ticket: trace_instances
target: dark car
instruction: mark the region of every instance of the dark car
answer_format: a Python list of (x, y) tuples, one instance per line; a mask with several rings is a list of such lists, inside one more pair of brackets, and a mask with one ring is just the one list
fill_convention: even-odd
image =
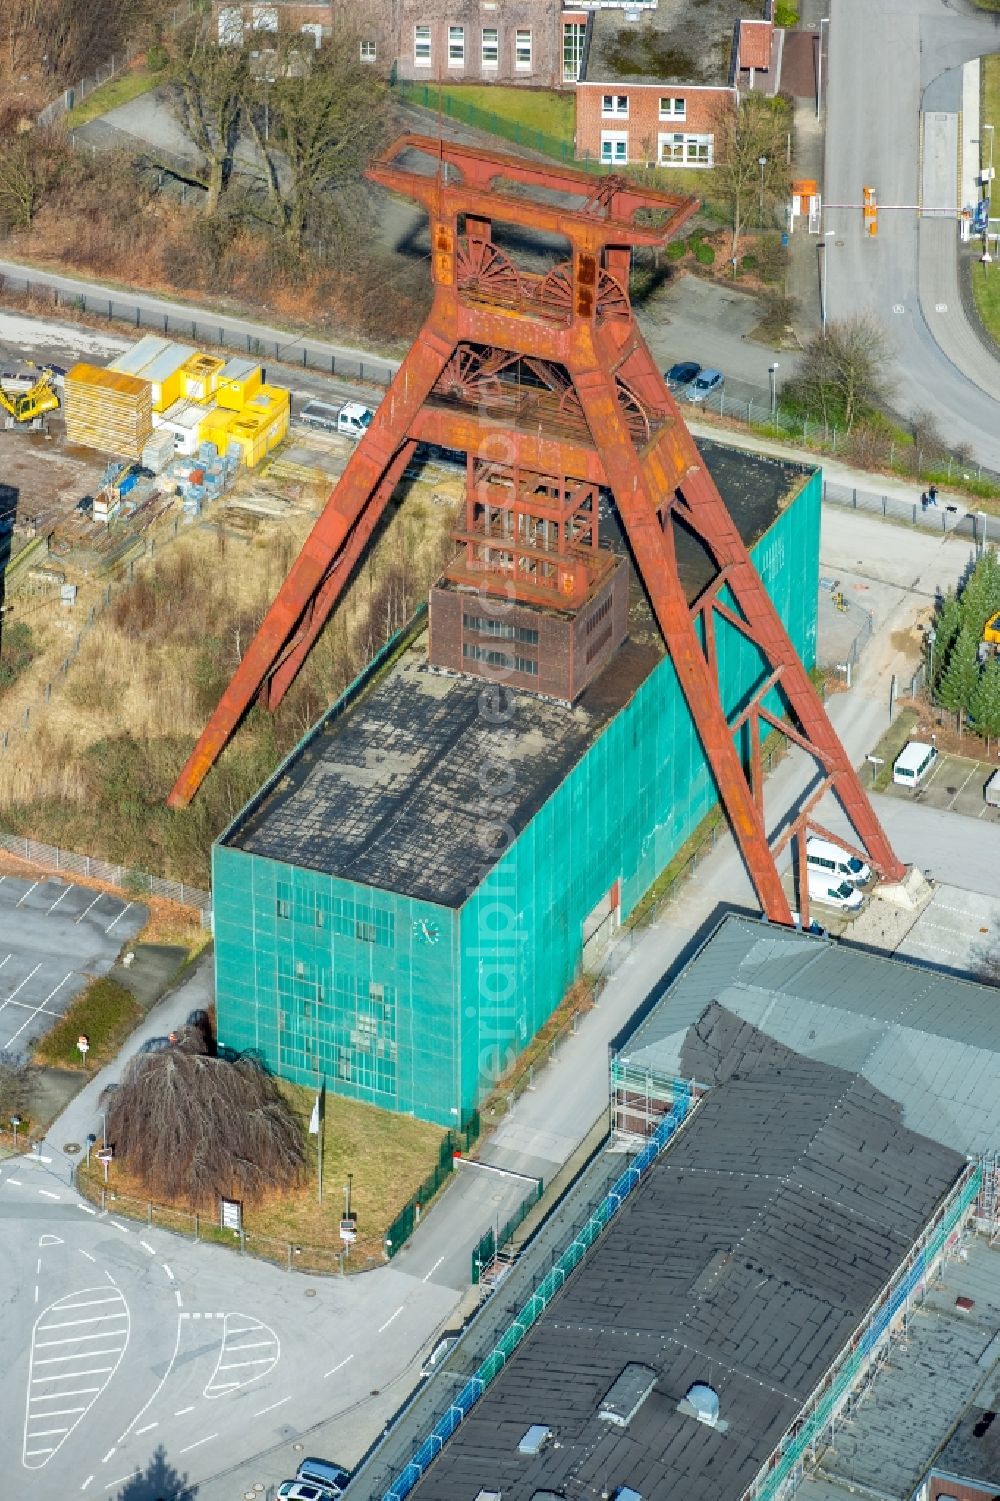
[(315, 1483), (325, 1487), (334, 1494), (338, 1494), (346, 1488), (349, 1478), (349, 1472), (342, 1466), (334, 1462), (315, 1457), (308, 1457), (301, 1462), (296, 1473), (296, 1480)]
[(696, 362), (685, 361), (676, 363), (664, 374), (669, 388), (673, 393), (679, 393), (685, 390), (699, 375), (702, 367)]
[(167, 1049), (171, 1046), (171, 1041), (169, 1037), (165, 1036), (156, 1036), (148, 1039), (143, 1043), (138, 1050), (141, 1053), (150, 1053)]

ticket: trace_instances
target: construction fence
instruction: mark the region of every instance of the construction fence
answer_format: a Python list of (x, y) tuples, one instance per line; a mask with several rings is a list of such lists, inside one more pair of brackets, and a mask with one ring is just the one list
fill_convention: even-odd
[(544, 1181), (538, 1178), (519, 1207), (503, 1226), (491, 1227), (481, 1238), (473, 1249), (471, 1257), (471, 1279), (474, 1286), (486, 1279), (499, 1254), (512, 1238), (544, 1193)]

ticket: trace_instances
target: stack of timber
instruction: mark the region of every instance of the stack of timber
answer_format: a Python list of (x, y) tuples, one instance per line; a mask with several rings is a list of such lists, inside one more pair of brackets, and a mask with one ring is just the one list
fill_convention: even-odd
[(138, 461), (152, 432), (151, 390), (148, 382), (127, 374), (99, 368), (86, 364), (78, 364), (66, 375), (64, 404), (67, 437), (70, 442)]

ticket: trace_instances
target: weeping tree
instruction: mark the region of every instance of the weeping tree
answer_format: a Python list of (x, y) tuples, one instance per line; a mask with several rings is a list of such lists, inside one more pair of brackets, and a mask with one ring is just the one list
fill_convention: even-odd
[(193, 1028), (180, 1035), (174, 1044), (160, 1051), (136, 1055), (127, 1066), (108, 1110), (108, 1131), (117, 1159), (140, 1178), (149, 1193), (195, 1205), (216, 1201), (221, 1196), (257, 1201), (269, 1190), (292, 1187), (301, 1180), (306, 1158), (303, 1128), (276, 1083), (255, 1058), (245, 1055), (232, 1062), (214, 1055), (203, 1029)]

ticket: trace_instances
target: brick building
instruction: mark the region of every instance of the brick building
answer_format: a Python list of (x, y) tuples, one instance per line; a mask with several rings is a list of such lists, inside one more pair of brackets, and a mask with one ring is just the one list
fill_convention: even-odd
[(589, 13), (576, 93), (576, 155), (597, 160), (610, 167), (632, 164), (710, 168), (714, 163), (720, 113), (735, 106), (741, 90), (754, 87), (773, 94), (778, 88), (783, 34), (772, 26), (770, 0), (765, 0), (762, 18), (745, 18), (738, 0), (679, 0), (638, 12), (632, 8), (600, 8)]

